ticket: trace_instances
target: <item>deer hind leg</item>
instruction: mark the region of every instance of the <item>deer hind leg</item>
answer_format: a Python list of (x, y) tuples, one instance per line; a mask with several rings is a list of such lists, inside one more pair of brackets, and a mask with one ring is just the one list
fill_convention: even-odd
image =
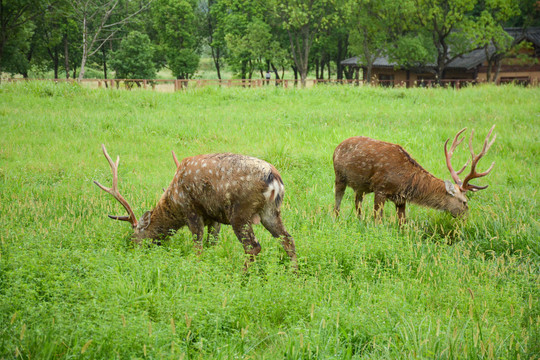
[(345, 180), (340, 176), (336, 174), (335, 185), (335, 199), (334, 214), (336, 217), (339, 216), (340, 210), (340, 205), (345, 192), (346, 188), (347, 185)]
[(270, 232), (273, 237), (281, 239), (281, 244), (293, 264), (294, 269), (297, 270), (297, 260), (295, 244), (294, 240), (290, 234), (286, 230), (284, 226), (280, 215), (280, 211), (276, 209), (268, 209), (261, 214), (261, 222), (264, 227)]
[(198, 215), (193, 212), (189, 217), (188, 215), (187, 224), (189, 229), (194, 237), (194, 241), (196, 250), (199, 255), (202, 251), (202, 248), (204, 232), (204, 222), (202, 218)]
[(355, 191), (355, 209), (357, 216), (358, 217), (360, 218), (362, 210), (362, 208), (361, 210), (363, 198), (365, 193), (361, 191), (357, 191), (356, 193)]
[(385, 200), (386, 202), (386, 198), (383, 194), (376, 192), (375, 191), (374, 204), (374, 217), (375, 221), (380, 221), (382, 217), (384, 206)]
[(396, 204), (397, 215), (398, 217), (398, 221), (400, 225), (404, 225), (406, 222), (406, 217), (405, 213), (406, 205), (405, 203), (401, 204)]
[(208, 239), (210, 244), (214, 244), (217, 243), (221, 226), (220, 222), (215, 221), (207, 225), (208, 235)]

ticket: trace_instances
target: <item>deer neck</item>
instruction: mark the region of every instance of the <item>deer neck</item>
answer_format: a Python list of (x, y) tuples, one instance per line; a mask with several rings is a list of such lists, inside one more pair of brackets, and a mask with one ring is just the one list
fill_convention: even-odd
[(170, 199), (165, 193), (161, 198), (156, 206), (152, 211), (151, 219), (148, 228), (148, 233), (152, 234), (151, 238), (159, 238), (168, 236), (171, 231), (175, 231), (186, 225), (185, 218)]
[(427, 171), (423, 171), (415, 176), (412, 183), (409, 201), (421, 205), (441, 210), (446, 210), (447, 206), (448, 196), (445, 185), (443, 180), (437, 178)]

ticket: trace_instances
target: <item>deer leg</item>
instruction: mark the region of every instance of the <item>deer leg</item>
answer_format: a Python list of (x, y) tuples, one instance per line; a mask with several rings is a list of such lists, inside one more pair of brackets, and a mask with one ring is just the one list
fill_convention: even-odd
[(362, 216), (361, 215), (362, 209), (361, 210), (364, 193), (359, 191), (358, 191), (356, 192), (355, 193), (355, 210), (358, 217)]
[(216, 222), (213, 222), (207, 226), (209, 237), (209, 243), (214, 244), (217, 242), (220, 230), (221, 225), (219, 222), (215, 221)]
[(286, 230), (283, 225), (279, 210), (275, 211), (268, 211), (263, 213), (261, 217), (261, 222), (264, 227), (270, 232), (273, 237), (281, 239), (281, 244), (284, 249), (290, 258), (290, 259), (296, 272), (297, 268), (298, 269), (296, 252), (294, 239), (292, 237)]
[(198, 214), (192, 213), (187, 220), (187, 224), (189, 229), (194, 236), (194, 241), (196, 250), (199, 255), (202, 251), (202, 247), (204, 231), (204, 224), (203, 220)]
[(334, 214), (336, 217), (339, 216), (340, 210), (340, 205), (346, 189), (346, 182), (337, 175), (336, 174), (335, 185), (335, 199)]
[(255, 260), (255, 256), (261, 251), (261, 247), (254, 234), (251, 223), (248, 221), (231, 221), (231, 224), (236, 235), (239, 240), (242, 244), (244, 248), (245, 253), (249, 255), (249, 257), (245, 263), (244, 270), (248, 270), (249, 264)]
[(402, 204), (396, 204), (397, 213), (398, 217), (398, 221), (400, 225), (402, 225), (406, 223), (406, 218), (405, 214), (406, 204), (404, 203)]
[(374, 219), (377, 221), (381, 220), (383, 212), (384, 206), (384, 205), (386, 198), (383, 194), (376, 192), (375, 191), (374, 204)]

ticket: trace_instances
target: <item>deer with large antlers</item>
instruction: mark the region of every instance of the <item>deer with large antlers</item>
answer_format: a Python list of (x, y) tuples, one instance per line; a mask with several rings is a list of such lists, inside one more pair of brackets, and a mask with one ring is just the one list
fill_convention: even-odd
[(280, 174), (274, 166), (260, 159), (236, 154), (226, 153), (200, 155), (186, 158), (179, 162), (173, 151), (173, 158), (178, 168), (170, 185), (164, 192), (154, 209), (145, 213), (138, 221), (131, 207), (118, 190), (118, 174), (119, 156), (114, 163), (102, 144), (103, 152), (110, 165), (113, 176), (112, 188), (108, 188), (95, 181), (96, 185), (119, 201), (128, 212), (127, 216), (108, 216), (113, 219), (130, 222), (134, 232), (132, 239), (138, 244), (143, 239), (159, 240), (168, 236), (171, 232), (187, 225), (192, 234), (198, 251), (202, 249), (204, 226), (208, 226), (208, 233), (217, 238), (221, 224), (230, 224), (249, 257), (246, 261), (246, 266), (261, 251), (261, 247), (255, 236), (252, 225), (261, 223), (274, 237), (281, 239), (281, 243), (296, 269), (296, 256), (294, 240), (284, 228), (280, 213), (280, 208), (284, 194), (284, 186)]
[(395, 203), (399, 222), (404, 224), (406, 203), (409, 202), (449, 212), (455, 217), (466, 213), (468, 209), (466, 193), (470, 191), (474, 192), (488, 187), (469, 184), (471, 180), (488, 175), (493, 168), (494, 162), (487, 171), (478, 173), (476, 167), (479, 160), (484, 156), (495, 140), (496, 134), (490, 142), (489, 139), (495, 126), (492, 126), (484, 142), (481, 152), (477, 156), (473, 150), (472, 142), (474, 130), (470, 134), (469, 146), (472, 160), (470, 173), (461, 181), (459, 177), (468, 164), (458, 171), (453, 170), (451, 159), (454, 151), (464, 138), (459, 138), (466, 128), (459, 131), (456, 135), (449, 150), (447, 149), (448, 139), (444, 146), (447, 167), (455, 184), (447, 180), (438, 179), (421, 166), (399, 145), (376, 140), (365, 137), (354, 137), (347, 139), (336, 147), (333, 157), (335, 176), (335, 202), (334, 213), (339, 215), (341, 201), (347, 186), (351, 187), (355, 193), (355, 208), (360, 217), (363, 197), (367, 193), (374, 193), (374, 208), (375, 218), (381, 217), (385, 201), (389, 200)]

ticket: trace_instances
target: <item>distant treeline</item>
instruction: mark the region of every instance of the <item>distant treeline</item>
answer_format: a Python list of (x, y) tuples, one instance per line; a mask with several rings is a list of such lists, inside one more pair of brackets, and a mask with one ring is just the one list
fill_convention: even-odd
[(243, 0), (0, 0), (0, 73), (17, 74), (28, 77), (30, 71), (54, 71), (54, 77), (84, 78), (87, 67), (101, 69), (103, 78), (107, 78), (110, 70), (114, 70), (117, 78), (155, 78), (157, 70), (167, 67), (177, 79), (190, 79), (197, 70), (201, 54), (210, 54), (219, 79), (226, 63), (240, 79), (265, 77), (268, 71), (277, 79), (283, 78), (284, 70), (292, 70), (296, 79), (304, 82), (310, 70), (318, 78), (351, 78), (354, 74), (340, 65), (340, 60), (357, 55), (369, 71), (374, 60), (381, 55), (404, 67), (418, 67), (428, 63), (434, 64), (439, 79), (445, 67), (455, 57), (478, 48), (495, 49), (495, 59), (504, 57), (516, 44), (502, 28), (511, 26), (524, 28), (540, 25), (540, 1), (532, 0)]

